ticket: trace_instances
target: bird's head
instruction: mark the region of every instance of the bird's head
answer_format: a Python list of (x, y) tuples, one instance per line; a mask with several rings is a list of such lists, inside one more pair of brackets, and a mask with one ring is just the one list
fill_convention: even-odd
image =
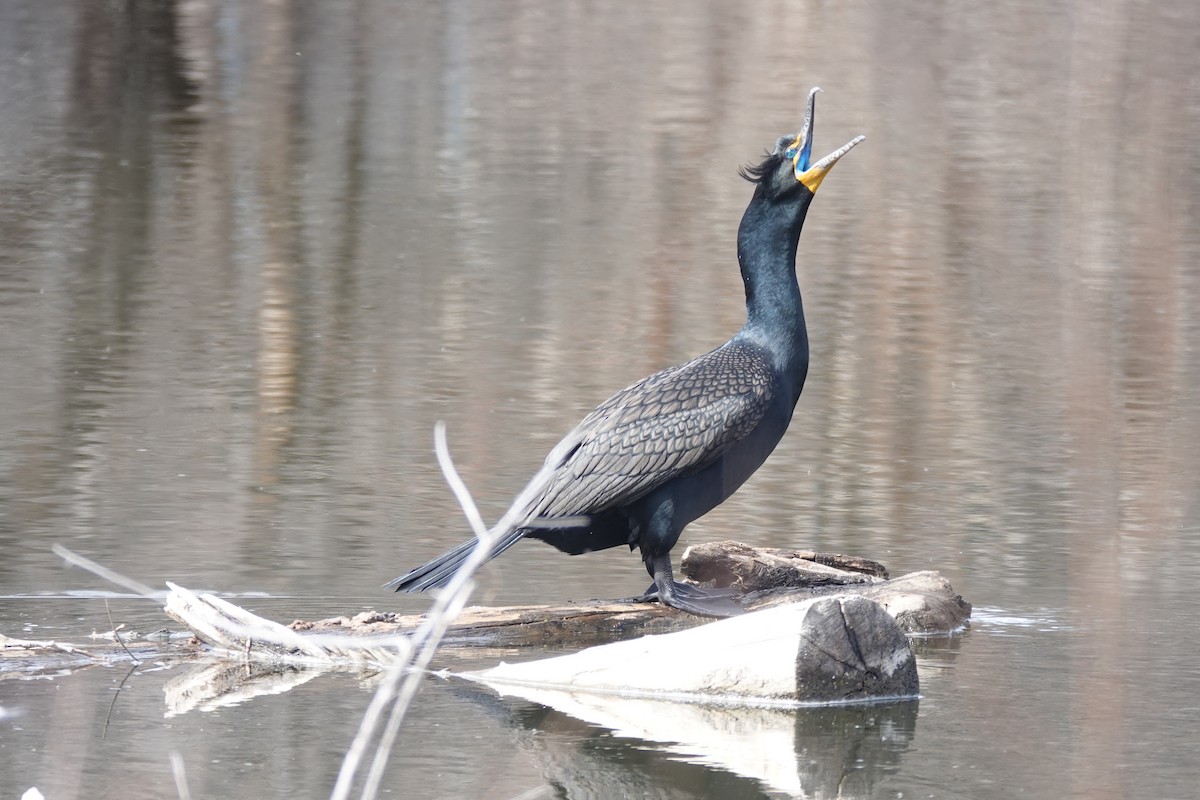
[(840, 158), (866, 137), (860, 135), (815, 163), (811, 165), (812, 138), (815, 98), (820, 89), (814, 87), (808, 94), (805, 118), (800, 133), (785, 135), (779, 139), (773, 151), (759, 164), (741, 169), (742, 176), (760, 187), (760, 191), (773, 199), (789, 198), (797, 192), (806, 200), (810, 200), (827, 173)]

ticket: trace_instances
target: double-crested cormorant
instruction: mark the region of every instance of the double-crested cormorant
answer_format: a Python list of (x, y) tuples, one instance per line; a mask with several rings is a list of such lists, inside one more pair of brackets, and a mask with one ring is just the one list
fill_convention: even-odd
[[(722, 346), (689, 362), (660, 371), (620, 391), (595, 409), (551, 451), (542, 467), (493, 529), (499, 536), (488, 557), (495, 557), (524, 537), (540, 539), (571, 555), (623, 545), (638, 549), (655, 584), (647, 596), (684, 611), (707, 616), (728, 616), (742, 610), (724, 594), (675, 583), (669, 554), (685, 526), (727, 499), (766, 459), (786, 431), (807, 375), (809, 347), (795, 265), (799, 236), (815, 191), (835, 162), (865, 137), (859, 137), (810, 166), (812, 125), (816, 88), (809, 93), (802, 131), (782, 137), (762, 163), (741, 171), (756, 187), (738, 230), (738, 258), (746, 293), (747, 319), (741, 330)], [(476, 543), (470, 540), (387, 584), (399, 591), (419, 591), (446, 585)]]

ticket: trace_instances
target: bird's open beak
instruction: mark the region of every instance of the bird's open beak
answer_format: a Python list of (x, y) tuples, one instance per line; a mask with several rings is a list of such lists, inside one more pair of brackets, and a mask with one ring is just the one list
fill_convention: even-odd
[(793, 162), (796, 179), (806, 187), (810, 192), (815, 193), (826, 174), (841, 157), (866, 138), (859, 135), (842, 147), (810, 166), (812, 143), (812, 129), (816, 94), (822, 90), (815, 86), (809, 93), (803, 126), (795, 141), (788, 148), (789, 153), (794, 151)]

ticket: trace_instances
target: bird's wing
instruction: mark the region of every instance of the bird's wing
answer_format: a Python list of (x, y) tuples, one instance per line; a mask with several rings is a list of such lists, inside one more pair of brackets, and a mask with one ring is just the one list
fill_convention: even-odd
[(547, 461), (544, 490), (529, 498), (528, 518), (556, 518), (593, 513), (634, 501), (676, 476), (706, 467), (730, 446), (748, 435), (762, 419), (773, 394), (774, 374), (763, 352), (749, 344), (729, 343), (690, 362), (661, 371), (617, 393), (591, 413), (564, 440)]

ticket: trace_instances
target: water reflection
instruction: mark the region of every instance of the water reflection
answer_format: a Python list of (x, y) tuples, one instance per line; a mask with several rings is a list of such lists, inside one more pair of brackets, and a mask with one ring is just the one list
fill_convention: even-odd
[[(917, 742), (898, 767), (897, 790), (943, 789), (952, 770), (967, 793), (994, 797), (998, 785), (1033, 796), (1182, 796), (1198, 768), (1181, 697), (1200, 691), (1190, 587), (1200, 576), (1200, 415), (1200, 299), (1197, 150), (1200, 5), (1184, 2), (1090, 6), (1036, 3), (943, 7), (667, 2), (646, 6), (464, 2), (394, 6), (363, 0), (281, 4), (189, 2), (56, 3), (0, 3), (0, 457), (0, 578), (6, 596), (81, 588), (48, 551), (59, 540), (137, 578), (289, 597), (317, 617), (375, 605), (416, 610), (423, 600), (372, 595), (378, 584), (458, 540), (465, 530), (429, 454), (433, 421), (447, 419), (456, 458), (489, 517), (495, 517), (556, 439), (613, 389), (723, 341), (742, 321), (732, 237), (747, 194), (733, 172), (797, 122), (800, 96), (813, 83), (828, 90), (820, 137), (869, 139), (822, 189), (805, 233), (800, 274), (815, 352), (795, 426), (763, 471), (730, 502), (686, 532), (689, 542), (735, 536), (763, 545), (857, 552), (886, 562), (893, 572), (939, 568), (970, 601), (1022, 618), (1047, 612), (1061, 630), (978, 630), (930, 658)], [(570, 559), (530, 543), (484, 574), (478, 600), (497, 603), (628, 595), (645, 588), (638, 560), (616, 553)], [(28, 719), (51, 719), (74, 754), (88, 749), (90, 682), (40, 697)], [(109, 625), (94, 602), (72, 610), (0, 601), (0, 629), (42, 623), (68, 634)], [(117, 759), (74, 762), (67, 797), (113, 773)], [(308, 741), (290, 759), (327, 776), (337, 758)], [(429, 754), (396, 764), (419, 785), (439, 767)], [(1031, 755), (1004, 752), (996, 741), (1055, 742)], [(42, 763), (16, 757), (0, 771), (4, 783)], [(131, 725), (122, 752), (158, 753)], [(197, 752), (222, 747), (192, 730)], [(472, 732), (442, 728), (448, 747)]]
[(568, 708), (516, 703), (510, 699), (499, 706), (523, 732), (518, 745), (532, 756), (547, 782), (564, 798), (623, 797), (759, 797), (766, 793), (791, 797), (834, 798), (864, 798), (876, 796), (889, 775), (893, 775), (915, 732), (918, 704), (913, 702), (873, 706), (791, 710), (718, 708), (666, 702), (574, 696)]
[[(487, 689), (468, 687), (454, 680), (448, 693), (467, 700), (501, 723), (545, 780), (561, 797), (757, 797), (765, 793), (794, 797), (873, 797), (896, 771), (915, 734), (918, 702), (800, 709), (737, 708), (529, 689), (508, 690), (500, 700)], [(208, 715), (247, 703), (266, 703), (272, 695), (292, 692), (323, 675), (323, 669), (271, 669), (256, 665), (201, 664), (174, 671), (163, 685), (167, 718), (190, 714)], [(395, 755), (402, 760), (421, 744), (413, 743)], [(378, 677), (366, 672), (368, 686)], [(440, 700), (434, 708), (445, 710), (446, 703)]]

